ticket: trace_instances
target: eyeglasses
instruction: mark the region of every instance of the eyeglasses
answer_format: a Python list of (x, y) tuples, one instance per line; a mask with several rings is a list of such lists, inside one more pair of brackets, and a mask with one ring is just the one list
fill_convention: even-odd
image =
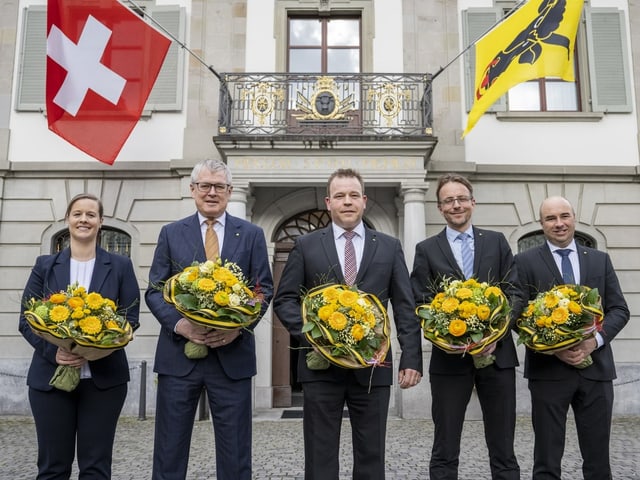
[(457, 197), (449, 197), (439, 201), (439, 204), (449, 206), (453, 205), (456, 201), (461, 205), (466, 205), (470, 203), (473, 199), (473, 197), (471, 196), (459, 196)]
[(204, 193), (209, 193), (212, 187), (216, 193), (224, 193), (231, 186), (228, 184), (223, 184), (225, 183), (220, 184), (202, 183), (192, 183), (196, 187), (199, 192)]

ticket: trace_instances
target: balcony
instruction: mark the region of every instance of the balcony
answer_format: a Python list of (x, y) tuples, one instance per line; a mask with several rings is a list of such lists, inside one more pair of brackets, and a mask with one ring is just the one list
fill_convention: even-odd
[(365, 150), (369, 148), (393, 150), (420, 149), (427, 160), (437, 141), (433, 135), (431, 74), (358, 74), (226, 73), (221, 75), (218, 132), (213, 141), (224, 158), (233, 151), (257, 148), (278, 151), (296, 149), (337, 149), (343, 148)]

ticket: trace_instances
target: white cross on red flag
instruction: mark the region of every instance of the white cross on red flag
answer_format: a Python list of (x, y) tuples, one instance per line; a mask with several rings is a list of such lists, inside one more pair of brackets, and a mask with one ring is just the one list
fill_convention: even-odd
[(145, 22), (141, 17), (115, 0), (48, 0), (47, 27), (46, 105), (49, 129), (76, 147), (102, 162), (112, 164), (137, 123), (154, 84), (171, 43), (168, 38)]

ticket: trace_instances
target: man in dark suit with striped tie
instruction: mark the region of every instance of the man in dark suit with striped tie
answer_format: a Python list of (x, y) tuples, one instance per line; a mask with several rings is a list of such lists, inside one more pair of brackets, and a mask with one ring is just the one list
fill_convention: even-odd
[[(482, 408), (485, 433), (493, 480), (518, 480), (520, 471), (513, 447), (516, 415), (515, 367), (519, 364), (511, 333), (495, 344), (491, 345), (480, 355), (495, 355), (494, 363), (478, 369), (470, 355), (451, 355), (436, 347), (432, 348), (429, 369), (432, 403), (432, 416), (435, 426), (429, 473), (431, 480), (457, 480), (460, 445), (465, 414), (474, 386)], [(464, 176), (449, 173), (439, 178), (436, 194), (439, 209), (448, 224), (440, 233), (417, 244), (411, 281), (415, 299), (418, 304), (429, 303), (438, 292), (443, 278), (462, 279), (470, 278), (500, 286), (510, 299), (515, 279), (512, 252), (503, 234), (474, 227), (471, 219), (475, 204), (472, 185)]]
[(299, 340), (302, 348), (311, 348), (302, 332), (303, 324), (300, 305), (302, 292), (324, 283), (356, 284), (359, 290), (376, 295), (385, 307), (391, 302), (396, 331), (401, 354), (396, 357), (389, 351), (382, 366), (350, 370), (332, 365), (325, 369), (311, 368), (305, 361), (306, 354), (299, 355), (298, 380), (302, 383), (304, 392), (303, 423), (306, 480), (338, 480), (340, 471), (339, 462), (340, 435), (344, 405), (348, 408), (353, 440), (353, 480), (384, 480), (386, 425), (394, 369), (391, 359), (398, 358), (397, 381), (401, 388), (411, 388), (420, 381), (422, 374), (421, 340), (419, 323), (415, 314), (408, 271), (399, 239), (367, 228), (362, 220), (367, 201), (362, 176), (352, 169), (339, 169), (329, 177), (325, 202), (332, 220), (330, 225), (297, 238), (282, 274), (274, 301), (275, 313), (291, 334)]
[[(514, 316), (519, 314), (537, 294), (562, 284), (578, 284), (599, 289), (604, 314), (603, 329), (571, 348), (551, 355), (537, 353), (527, 349), (525, 361), (525, 373), (531, 394), (532, 418), (535, 435), (533, 480), (560, 480), (566, 432), (566, 418), (570, 405), (573, 410), (583, 463), (582, 469), (585, 480), (603, 480), (612, 478), (609, 456), (609, 445), (614, 393), (612, 380), (616, 378), (611, 342), (629, 320), (630, 313), (608, 254), (575, 243), (576, 214), (569, 201), (561, 197), (550, 197), (543, 201), (540, 208), (540, 221), (546, 240), (544, 244), (518, 254), (515, 258), (521, 297), (514, 308)], [(590, 354), (594, 364), (583, 368), (577, 368)]]

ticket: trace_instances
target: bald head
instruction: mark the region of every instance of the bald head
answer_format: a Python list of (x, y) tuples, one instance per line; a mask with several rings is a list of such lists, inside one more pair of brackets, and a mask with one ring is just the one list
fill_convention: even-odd
[(573, 241), (575, 230), (575, 212), (570, 202), (563, 197), (558, 196), (549, 197), (543, 201), (540, 207), (540, 221), (545, 237), (554, 245), (563, 249)]

